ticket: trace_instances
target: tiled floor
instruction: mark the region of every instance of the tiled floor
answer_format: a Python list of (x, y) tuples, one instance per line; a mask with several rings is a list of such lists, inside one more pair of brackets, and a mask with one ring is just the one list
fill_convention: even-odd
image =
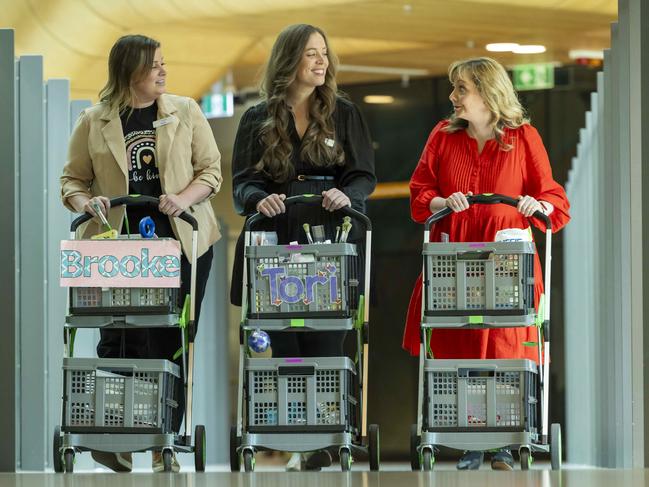
[(116, 474), (100, 472), (80, 472), (72, 474), (50, 474), (34, 473), (0, 474), (0, 487), (179, 487), (346, 487), (350, 486), (367, 487), (555, 487), (637, 487), (649, 485), (649, 470), (578, 469), (569, 467), (560, 472), (553, 472), (547, 469), (547, 465), (536, 465), (531, 471), (495, 472), (485, 469), (474, 472), (458, 472), (453, 469), (453, 463), (436, 465), (436, 471), (429, 473), (408, 471), (408, 464), (384, 464), (382, 472), (369, 472), (365, 464), (354, 464), (355, 472), (341, 473), (332, 468), (318, 473), (286, 473), (276, 468), (269, 467), (252, 474), (226, 472), (225, 466), (200, 474), (190, 472), (170, 475), (139, 472), (128, 474)]

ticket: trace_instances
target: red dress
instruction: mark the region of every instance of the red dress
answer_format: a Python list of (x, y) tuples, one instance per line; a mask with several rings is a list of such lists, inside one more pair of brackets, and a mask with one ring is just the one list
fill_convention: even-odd
[[(429, 204), (434, 197), (449, 197), (453, 192), (496, 193), (516, 198), (520, 195), (527, 195), (552, 204), (554, 209), (550, 216), (553, 232), (559, 231), (569, 220), (569, 204), (564, 190), (553, 178), (546, 150), (536, 129), (527, 124), (515, 129), (505, 129), (504, 141), (514, 146), (510, 151), (501, 150), (496, 140), (488, 140), (480, 154), (476, 140), (468, 136), (465, 129), (449, 134), (441, 129), (449, 124), (443, 120), (433, 129), (410, 181), (411, 215), (416, 222), (423, 223), (431, 214)], [(523, 346), (524, 342), (537, 342), (536, 326), (527, 327), (477, 330), (473, 329), (436, 329), (432, 331), (431, 348), (435, 358), (528, 358), (536, 360), (536, 347)], [(465, 241), (470, 242), (493, 241), (497, 231), (506, 228), (527, 228), (530, 222), (512, 206), (499, 205), (473, 205), (466, 211), (445, 217), (432, 228), (430, 241), (440, 242), (440, 232), (448, 233), (450, 241)], [(409, 306), (402, 346), (413, 355), (419, 355), (422, 283), (421, 274), (415, 285)], [(535, 258), (535, 302), (537, 306), (544, 287), (538, 254)], [(544, 231), (546, 226), (535, 218), (532, 223)]]

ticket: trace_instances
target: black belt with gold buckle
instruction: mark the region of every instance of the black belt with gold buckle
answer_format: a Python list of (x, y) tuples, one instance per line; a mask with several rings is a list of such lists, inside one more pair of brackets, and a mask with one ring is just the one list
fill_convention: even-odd
[(311, 180), (316, 181), (332, 181), (335, 179), (334, 176), (324, 175), (304, 175), (300, 174), (302, 175), (297, 175), (296, 180), (299, 181), (307, 181)]

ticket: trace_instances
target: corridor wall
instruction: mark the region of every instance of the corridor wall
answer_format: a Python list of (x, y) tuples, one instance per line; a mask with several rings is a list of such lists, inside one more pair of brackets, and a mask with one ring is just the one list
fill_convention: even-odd
[(572, 220), (565, 230), (564, 239), (565, 264), (566, 418), (565, 430), (567, 462), (621, 468), (645, 466), (646, 423), (644, 418), (646, 382), (644, 367), (647, 339), (643, 329), (648, 257), (643, 255), (643, 240), (649, 209), (642, 192), (648, 179), (641, 167), (649, 167), (648, 149), (649, 114), (646, 110), (648, 96), (649, 38), (646, 27), (649, 23), (649, 5), (638, 0), (620, 0), (618, 22), (611, 26), (611, 48), (604, 53), (604, 70), (598, 74), (597, 92), (591, 95), (591, 109), (587, 114), (566, 186), (571, 205)]

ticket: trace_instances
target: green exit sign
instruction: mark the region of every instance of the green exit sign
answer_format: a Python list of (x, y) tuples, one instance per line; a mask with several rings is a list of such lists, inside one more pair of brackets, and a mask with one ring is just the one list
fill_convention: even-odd
[(514, 88), (519, 91), (526, 90), (531, 90), (550, 89), (554, 87), (554, 65), (551, 63), (541, 63), (539, 64), (529, 64), (517, 65), (513, 67), (513, 80)]

